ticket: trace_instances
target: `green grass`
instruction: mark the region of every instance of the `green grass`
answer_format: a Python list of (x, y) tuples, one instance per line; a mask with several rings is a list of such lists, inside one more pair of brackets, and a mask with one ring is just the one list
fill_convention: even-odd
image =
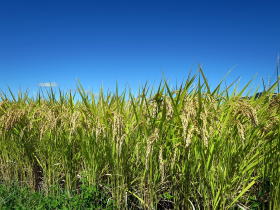
[[(18, 183), (17, 193), (23, 189), (23, 194), (30, 193), (35, 197), (32, 202), (36, 205), (47, 205), (45, 197), (51, 197), (50, 202), (62, 196), (81, 196), (94, 186), (98, 195), (89, 193), (91, 206), (100, 205), (97, 200), (104, 195), (106, 202), (110, 201), (120, 209), (135, 209), (139, 208), (156, 209), (168, 208), (181, 209), (232, 209), (236, 208), (269, 209), (280, 209), (280, 115), (279, 96), (271, 97), (277, 82), (259, 98), (241, 99), (247, 90), (248, 84), (238, 93), (234, 84), (227, 88), (222, 89), (222, 82), (215, 88), (210, 87), (204, 74), (201, 70), (199, 75), (190, 76), (178, 89), (174, 89), (163, 81), (156, 91), (151, 91), (147, 85), (139, 90), (137, 97), (126, 91), (121, 93), (115, 92), (104, 93), (101, 88), (98, 96), (88, 93), (79, 85), (76, 93), (71, 92), (55, 94), (52, 90), (44, 94), (40, 93), (36, 98), (30, 98), (27, 93), (9, 94), (2, 92), (0, 106), (0, 179), (4, 184), (0, 185), (5, 191), (0, 198), (0, 208), (6, 208), (23, 203), (16, 197), (11, 196), (11, 202), (7, 204), (5, 196), (13, 195), (7, 183), (14, 182)], [(75, 204), (73, 208), (82, 208), (89, 203), (86, 202)], [(59, 208), (65, 207), (63, 202), (59, 201)], [(79, 96), (80, 100), (75, 100), (75, 94)]]
[(110, 195), (99, 188), (94, 186), (81, 185), (80, 192), (72, 191), (69, 193), (59, 190), (59, 187), (56, 187), (57, 194), (51, 194), (47, 195), (41, 192), (35, 192), (31, 189), (27, 187), (20, 186), (19, 184), (14, 183), (7, 185), (0, 185), (0, 207), (2, 210), (17, 209), (25, 210), (38, 209), (96, 209), (115, 209), (113, 202), (110, 198)]

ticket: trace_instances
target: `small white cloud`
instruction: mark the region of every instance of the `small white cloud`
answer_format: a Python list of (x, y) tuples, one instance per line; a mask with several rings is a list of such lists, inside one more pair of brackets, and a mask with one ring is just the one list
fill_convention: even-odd
[(46, 82), (44, 83), (39, 83), (38, 86), (43, 87), (54, 87), (58, 86), (56, 82)]

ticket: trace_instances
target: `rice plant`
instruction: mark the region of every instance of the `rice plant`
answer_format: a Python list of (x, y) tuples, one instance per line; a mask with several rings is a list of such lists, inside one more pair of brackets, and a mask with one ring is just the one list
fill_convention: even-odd
[[(112, 202), (120, 209), (228, 209), (239, 208), (280, 209), (280, 95), (273, 96), (274, 90), (277, 86), (278, 80), (258, 98), (242, 98), (247, 90), (249, 82), (238, 93), (235, 82), (226, 88), (222, 88), (223, 81), (215, 88), (210, 87), (202, 70), (198, 75), (191, 75), (177, 88), (172, 88), (164, 79), (155, 92), (147, 85), (140, 89), (138, 95), (133, 95), (129, 91), (104, 93), (102, 88), (97, 96), (84, 90), (79, 83), (76, 92), (57, 93), (53, 90), (38, 93), (36, 97), (30, 98), (27, 93), (1, 93), (0, 108), (0, 182), (5, 183), (16, 182), (21, 185), (48, 195), (56, 195), (60, 190), (79, 193), (84, 185), (97, 187), (109, 196), (108, 202)], [(5, 207), (5, 197), (0, 202), (0, 206)]]

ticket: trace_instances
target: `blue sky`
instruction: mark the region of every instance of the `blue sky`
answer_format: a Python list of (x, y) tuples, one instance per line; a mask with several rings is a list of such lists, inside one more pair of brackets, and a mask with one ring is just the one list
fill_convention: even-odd
[(241, 75), (241, 83), (246, 82), (257, 74), (259, 78), (276, 77), (275, 70), (277, 52), (280, 52), (280, 5), (275, 1), (175, 1), (82, 1), (51, 1), (12, 1), (0, 1), (0, 89), (4, 89), (9, 85), (13, 90), (20, 89), (38, 90), (38, 83), (53, 82), (57, 83), (59, 88), (66, 90), (75, 88), (77, 80), (81, 81), (85, 88), (97, 91), (102, 84), (106, 88), (113, 89), (117, 80), (120, 87), (128, 86), (135, 89), (147, 81), (154, 85), (161, 79), (163, 74), (172, 84), (185, 78), (191, 69), (194, 73), (200, 63), (211, 84), (215, 85), (229, 70), (233, 69), (229, 77), (229, 82)]

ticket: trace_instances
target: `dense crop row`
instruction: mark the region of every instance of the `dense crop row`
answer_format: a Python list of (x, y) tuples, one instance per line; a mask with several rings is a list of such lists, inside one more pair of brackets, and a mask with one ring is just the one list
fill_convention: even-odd
[[(9, 95), (2, 93), (0, 103), (0, 180), (5, 183), (16, 181), (33, 189), (51, 195), (58, 193), (53, 186), (58, 186), (66, 191), (81, 190), (80, 185), (89, 185), (96, 186), (109, 197), (108, 202), (112, 201), (121, 208), (164, 208), (189, 209), (203, 207), (207, 209), (225, 209), (237, 206), (245, 208), (254, 206), (279, 209), (280, 203), (280, 100), (278, 96), (272, 98), (273, 87), (259, 98), (241, 99), (246, 87), (238, 93), (234, 90), (221, 89), (221, 84), (215, 89), (210, 88), (202, 72), (203, 81), (191, 75), (181, 87), (173, 90), (165, 82), (155, 91), (150, 91), (146, 86), (140, 90), (138, 96), (117, 92), (105, 94), (101, 90), (98, 96), (86, 92), (79, 85), (77, 94), (81, 100), (75, 100), (71, 92), (59, 95), (49, 91), (47, 97), (39, 94), (36, 98), (29, 98), (27, 94)], [(0, 207), (5, 205), (5, 197), (0, 203)]]

